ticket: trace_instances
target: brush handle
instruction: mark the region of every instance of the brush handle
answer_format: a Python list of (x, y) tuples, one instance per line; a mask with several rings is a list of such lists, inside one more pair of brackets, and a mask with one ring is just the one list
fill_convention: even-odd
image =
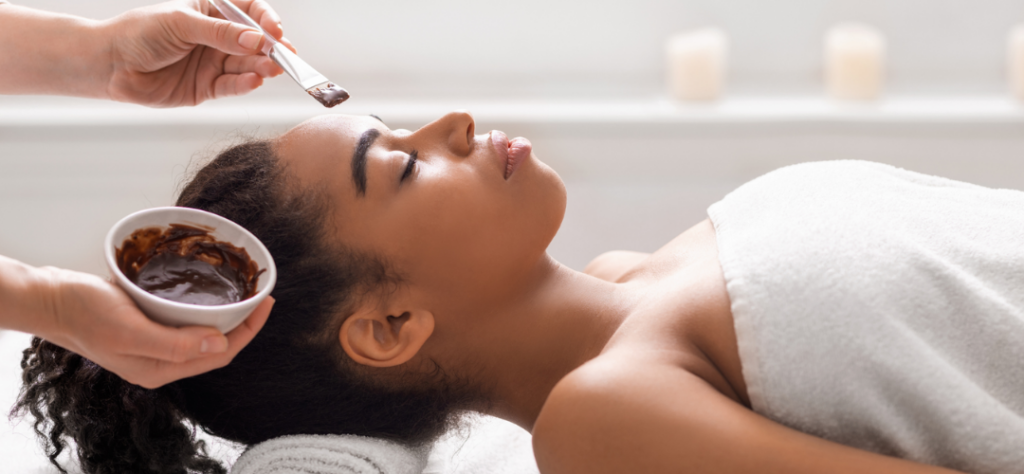
[(263, 53), (269, 56), (271, 51), (278, 42), (273, 36), (266, 33), (259, 24), (229, 0), (209, 0), (210, 4), (214, 6), (224, 17), (230, 21), (256, 29), (263, 34), (265, 41), (262, 49)]
[[(208, 0), (227, 20), (254, 28), (261, 32), (266, 40), (261, 50), (277, 64), (304, 89), (308, 92), (330, 85), (329, 80), (313, 68), (285, 46), (277, 41), (263, 30), (259, 24), (229, 0)], [(344, 101), (349, 95), (345, 91), (345, 99), (340, 100)]]

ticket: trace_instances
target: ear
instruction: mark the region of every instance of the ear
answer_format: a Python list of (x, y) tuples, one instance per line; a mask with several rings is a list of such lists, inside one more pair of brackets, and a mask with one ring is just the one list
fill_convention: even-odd
[(434, 326), (434, 318), (431, 312), (423, 309), (397, 310), (388, 311), (388, 308), (370, 302), (361, 306), (357, 311), (344, 321), (339, 336), (342, 347), (349, 356), (358, 363), (374, 367), (390, 367), (402, 364), (413, 358), (433, 332)]

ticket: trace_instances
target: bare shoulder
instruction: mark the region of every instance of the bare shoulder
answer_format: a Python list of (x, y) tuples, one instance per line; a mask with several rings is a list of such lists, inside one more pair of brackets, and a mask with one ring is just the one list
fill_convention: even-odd
[(629, 357), (608, 357), (606, 353), (574, 371), (556, 385), (537, 418), (533, 431), (533, 446), (538, 466), (543, 474), (594, 474), (636, 472), (655, 474), (684, 472), (697, 474), (724, 473), (864, 473), (940, 474), (953, 471), (876, 454), (841, 445), (787, 428), (757, 414), (721, 394), (702, 379), (684, 370), (669, 365), (643, 364)]
[(585, 268), (583, 272), (590, 275), (606, 281), (617, 282), (628, 273), (649, 257), (651, 254), (639, 252), (620, 250), (616, 250), (603, 253), (591, 261)]
[[(663, 410), (672, 410), (694, 403), (703, 393), (689, 391), (690, 385), (705, 382), (677, 368), (640, 365), (630, 367), (629, 362), (604, 355), (571, 372), (555, 386), (536, 420), (533, 431), (533, 446), (538, 465), (543, 474), (583, 473), (662, 472), (643, 467), (652, 457), (642, 453), (656, 445), (651, 442), (666, 434), (652, 421), (664, 415)], [(689, 434), (686, 429), (672, 435), (680, 446), (687, 444)], [(667, 384), (666, 377), (676, 380)]]

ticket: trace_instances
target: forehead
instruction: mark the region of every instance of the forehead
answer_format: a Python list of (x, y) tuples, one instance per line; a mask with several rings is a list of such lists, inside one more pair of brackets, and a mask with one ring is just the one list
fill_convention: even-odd
[(279, 138), (279, 146), (307, 151), (312, 147), (337, 147), (347, 145), (353, 149), (359, 136), (367, 129), (381, 124), (377, 120), (367, 116), (335, 115), (323, 115), (305, 121), (288, 131)]
[(332, 180), (342, 175), (347, 177), (349, 173), (340, 173), (349, 166), (359, 138), (369, 128), (385, 128), (378, 120), (367, 116), (333, 115), (324, 115), (307, 120), (288, 131), (277, 139), (277, 153), (280, 160), (284, 163), (294, 176), (302, 182), (309, 183), (321, 181), (326, 178)]

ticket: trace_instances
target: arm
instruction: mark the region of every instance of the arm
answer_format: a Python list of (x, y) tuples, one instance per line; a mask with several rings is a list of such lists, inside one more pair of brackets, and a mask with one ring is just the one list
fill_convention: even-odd
[(92, 275), (53, 268), (35, 268), (0, 255), (0, 329), (10, 329), (31, 333), (81, 355), (130, 382), (149, 388), (155, 388), (175, 380), (222, 367), (231, 361), (252, 339), (266, 321), (274, 301), (270, 298), (262, 303), (243, 324), (225, 336), (214, 328), (206, 327), (169, 328), (151, 321), (140, 312), (128, 296), (114, 284)]
[(955, 471), (867, 452), (821, 439), (783, 426), (765, 418), (723, 396), (702, 380), (678, 368), (634, 362), (630, 367), (586, 366), (568, 376), (556, 386), (542, 410), (534, 429), (534, 450), (540, 470), (545, 474), (608, 474), (628, 472), (659, 473), (804, 474), (842, 473), (905, 474), (951, 474)]
[[(39, 11), (16, 5), (0, 5), (0, 43), (5, 44), (0, 56), (0, 94), (46, 94), (108, 99), (160, 107), (195, 105), (208, 99), (248, 93), (261, 85), (264, 78), (283, 73), (269, 58), (258, 53), (263, 36), (252, 29), (210, 16), (207, 0), (189, 0), (172, 2), (136, 9), (104, 22)], [(262, 0), (233, 0), (256, 19), (268, 33), (280, 38), (283, 33), (276, 13)]]
[(100, 85), (109, 77), (109, 59), (104, 59), (104, 50), (108, 49), (99, 33), (99, 22), (63, 15), (40, 12), (21, 6), (3, 5), (0, 9), (0, 40), (5, 46), (0, 58), (0, 93), (7, 94), (54, 94), (105, 98), (107, 95)]
[(603, 253), (590, 262), (583, 271), (587, 274), (609, 282), (617, 282), (631, 270), (636, 267), (639, 263), (648, 258), (651, 254), (638, 252), (621, 251), (612, 251)]

